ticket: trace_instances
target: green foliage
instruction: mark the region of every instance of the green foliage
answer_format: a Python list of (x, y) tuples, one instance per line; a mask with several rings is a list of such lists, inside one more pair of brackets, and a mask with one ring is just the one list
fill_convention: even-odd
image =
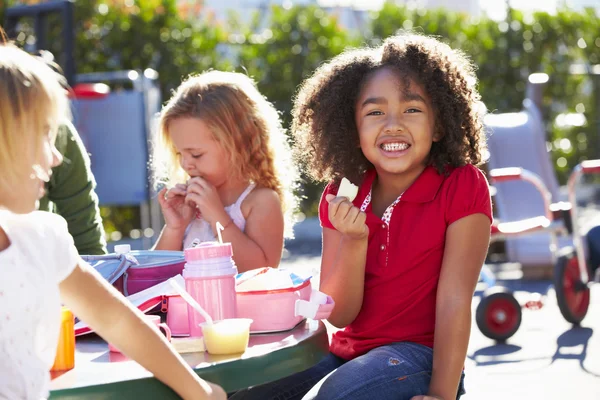
[[(471, 57), (477, 65), (483, 99), (490, 111), (498, 113), (520, 110), (529, 74), (543, 71), (551, 77), (543, 98), (549, 138), (559, 178), (564, 183), (569, 172), (581, 159), (600, 158), (600, 74), (572, 74), (575, 64), (581, 65), (584, 72), (600, 62), (600, 18), (592, 9), (579, 13), (562, 9), (555, 15), (539, 12), (527, 16), (516, 10), (509, 10), (507, 20), (499, 22), (444, 10), (414, 9), (386, 2), (382, 10), (371, 14), (368, 26), (361, 32), (352, 32), (340, 25), (335, 16), (315, 6), (273, 7), (270, 14), (258, 12), (248, 23), (233, 15), (225, 26), (183, 15), (176, 0), (75, 0), (76, 57), (78, 72), (152, 68), (158, 70), (165, 100), (185, 75), (213, 68), (244, 70), (256, 79), (260, 90), (281, 112), (285, 125), (289, 126), (292, 101), (299, 85), (317, 66), (349, 47), (365, 44), (378, 44), (383, 39), (403, 29), (436, 35), (453, 47), (461, 49)], [(321, 186), (305, 182), (303, 210), (308, 214), (314, 214)], [(122, 230), (126, 220), (136, 219), (127, 212), (104, 210), (108, 226)], [(578, 112), (584, 115), (587, 122), (580, 127), (563, 123), (571, 119), (559, 115)], [(6, 6), (15, 4), (16, 0), (6, 0), (0, 4), (0, 19)], [(49, 40), (53, 50), (58, 53), (60, 42)], [(52, 25), (49, 30), (56, 35), (61, 27)], [(31, 33), (25, 24), (21, 29)]]
[(357, 38), (352, 37), (349, 32), (341, 27), (335, 18), (316, 6), (301, 7), (296, 5), (288, 10), (280, 7), (273, 7), (269, 26), (257, 34), (257, 26), (249, 26), (245, 31), (245, 42), (239, 48), (239, 64), (243, 67), (257, 80), (259, 88), (264, 95), (271, 100), (282, 113), (285, 123), (289, 124), (293, 97), (300, 83), (312, 73), (320, 64), (342, 52), (346, 47), (358, 44)]
[[(439, 10), (425, 11), (421, 9), (413, 10), (387, 3), (383, 9), (372, 17), (372, 42), (376, 42), (403, 29), (409, 29), (431, 35), (435, 35), (454, 48), (462, 49), (477, 65), (482, 97), (490, 112), (500, 113), (520, 110), (524, 99), (527, 79), (530, 73), (545, 72), (551, 77), (544, 94), (544, 114), (547, 120), (548, 141), (553, 143), (552, 154), (560, 181), (564, 183), (571, 169), (583, 159), (600, 157), (599, 125), (600, 93), (600, 75), (593, 76), (570, 73), (574, 64), (581, 64), (587, 67), (600, 63), (600, 18), (592, 9), (581, 13), (562, 9), (555, 15), (539, 12), (528, 15), (513, 9), (509, 11), (506, 21), (497, 22), (486, 18), (473, 18), (466, 15)], [(559, 114), (577, 112), (584, 112), (587, 124), (579, 127), (563, 126), (554, 122)]]
[(152, 68), (158, 71), (164, 97), (168, 96), (170, 90), (176, 88), (184, 76), (210, 68), (228, 67), (221, 60), (216, 47), (225, 40), (225, 34), (221, 28), (214, 26), (195, 24), (179, 17), (176, 6), (176, 0), (135, 0), (130, 7), (126, 5), (107, 7), (102, 0), (86, 1), (79, 0), (76, 9), (76, 20), (77, 44), (76, 53), (79, 72)]
[[(142, 71), (147, 68), (155, 69), (159, 73), (163, 97), (168, 97), (171, 90), (177, 87), (184, 76), (211, 68), (229, 68), (228, 64), (219, 52), (218, 46), (226, 41), (226, 34), (221, 27), (202, 23), (181, 17), (177, 8), (177, 0), (76, 0), (75, 5), (74, 28), (76, 37), (74, 54), (78, 73), (134, 69)], [(51, 18), (49, 22), (47, 42), (51, 50), (58, 58), (62, 52), (60, 36), (61, 28), (59, 18)], [(31, 24), (21, 26), (27, 34), (33, 34)], [(23, 35), (19, 44), (23, 45), (29, 39), (29, 35)]]
[[(256, 79), (260, 90), (282, 113), (282, 117), (285, 126), (289, 126), (291, 118), (292, 101), (299, 85), (322, 63), (340, 53), (347, 47), (359, 44), (357, 38), (352, 37), (349, 32), (341, 27), (335, 18), (316, 6), (303, 7), (297, 6), (288, 9), (273, 7), (269, 26), (261, 30), (258, 25), (262, 22), (257, 18), (244, 31), (245, 42), (239, 46), (239, 56), (238, 63), (247, 70), (248, 74)], [(323, 186), (306, 180), (301, 195), (305, 198), (301, 206), (304, 212), (315, 215), (316, 211), (316, 199), (318, 199)]]

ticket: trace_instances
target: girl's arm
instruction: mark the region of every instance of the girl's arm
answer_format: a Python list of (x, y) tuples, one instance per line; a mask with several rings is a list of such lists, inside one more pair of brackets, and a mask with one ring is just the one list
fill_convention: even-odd
[(170, 226), (165, 225), (162, 230), (160, 235), (156, 243), (152, 249), (155, 250), (169, 250), (178, 251), (182, 250), (183, 246), (183, 242), (185, 234), (185, 228), (181, 229), (175, 229), (168, 227)]
[(323, 227), (323, 245), (321, 271), (320, 291), (332, 297), (335, 302), (335, 306), (328, 320), (335, 327), (342, 328), (351, 323), (357, 316), (362, 306), (364, 287), (364, 280), (368, 240), (367, 236), (353, 239), (335, 230)]
[(208, 383), (199, 378), (172, 348), (163, 336), (144, 319), (142, 313), (127, 303), (125, 299), (92, 268), (80, 261), (71, 274), (60, 283), (61, 299), (76, 315), (87, 323), (104, 339), (122, 349), (123, 353), (147, 369), (184, 399), (225, 399), (226, 395), (220, 387)]
[[(225, 213), (219, 221), (225, 226), (222, 236), (224, 242), (231, 242), (234, 253), (234, 259), (239, 271), (243, 272), (253, 269), (264, 267), (278, 268), (282, 255), (284, 236), (284, 220), (281, 203), (278, 194), (271, 189), (260, 188), (253, 191), (246, 200), (249, 204), (246, 220), (245, 231), (243, 232), (235, 225), (229, 216)], [(214, 230), (216, 228), (211, 224)]]
[(345, 327), (355, 319), (362, 306), (364, 290), (364, 280), (369, 230), (366, 224), (366, 214), (356, 207), (345, 197), (337, 197), (332, 194), (326, 194), (322, 200), (320, 207), (321, 218), (326, 218), (334, 229), (323, 227), (323, 247), (320, 290), (333, 298), (336, 304), (333, 311), (328, 320), (333, 325), (339, 328)]
[(429, 390), (429, 394), (445, 400), (455, 399), (462, 370), (464, 366), (470, 334), (471, 322), (471, 304), (478, 278), (488, 250), (490, 234), (490, 219), (483, 214), (473, 214), (455, 221), (447, 228), (444, 254), (437, 292), (435, 334), (434, 338), (433, 365), (432, 377)]

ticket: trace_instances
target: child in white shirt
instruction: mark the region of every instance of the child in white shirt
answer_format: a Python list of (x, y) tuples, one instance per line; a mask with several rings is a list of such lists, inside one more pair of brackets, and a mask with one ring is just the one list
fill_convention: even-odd
[(44, 193), (44, 183), (49, 180), (51, 169), (63, 160), (54, 145), (58, 123), (68, 111), (67, 98), (56, 74), (45, 64), (10, 44), (0, 45), (0, 297), (0, 399), (39, 399), (48, 397), (49, 371), (53, 362), (58, 341), (61, 303), (68, 307), (100, 335), (146, 368), (185, 399), (225, 399), (226, 395), (221, 388), (201, 380), (171, 347), (163, 336), (148, 323), (140, 312), (133, 307), (95, 271), (79, 258), (65, 221), (59, 216), (34, 210)]

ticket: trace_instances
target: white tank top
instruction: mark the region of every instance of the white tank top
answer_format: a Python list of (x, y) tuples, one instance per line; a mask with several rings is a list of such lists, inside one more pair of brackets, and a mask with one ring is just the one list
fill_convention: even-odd
[[(189, 225), (184, 236), (183, 248), (185, 249), (191, 247), (193, 241), (197, 238), (200, 242), (213, 241), (218, 240), (208, 222), (200, 216), (192, 221)], [(244, 233), (246, 221), (241, 210), (241, 205), (245, 199), (255, 187), (255, 183), (251, 183), (239, 197), (234, 204), (225, 207), (225, 210), (232, 220), (235, 225)]]

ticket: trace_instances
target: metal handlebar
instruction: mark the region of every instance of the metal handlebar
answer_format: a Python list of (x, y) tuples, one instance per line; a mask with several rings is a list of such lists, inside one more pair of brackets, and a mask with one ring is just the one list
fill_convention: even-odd
[(555, 219), (551, 209), (552, 195), (540, 177), (535, 173), (519, 167), (511, 167), (509, 168), (503, 168), (493, 169), (489, 172), (490, 178), (490, 182), (496, 183), (522, 180), (531, 183), (540, 193), (544, 202), (545, 216), (551, 222)]
[(600, 173), (600, 160), (586, 160), (588, 161), (584, 161), (580, 164), (582, 170), (584, 174), (593, 174)]

